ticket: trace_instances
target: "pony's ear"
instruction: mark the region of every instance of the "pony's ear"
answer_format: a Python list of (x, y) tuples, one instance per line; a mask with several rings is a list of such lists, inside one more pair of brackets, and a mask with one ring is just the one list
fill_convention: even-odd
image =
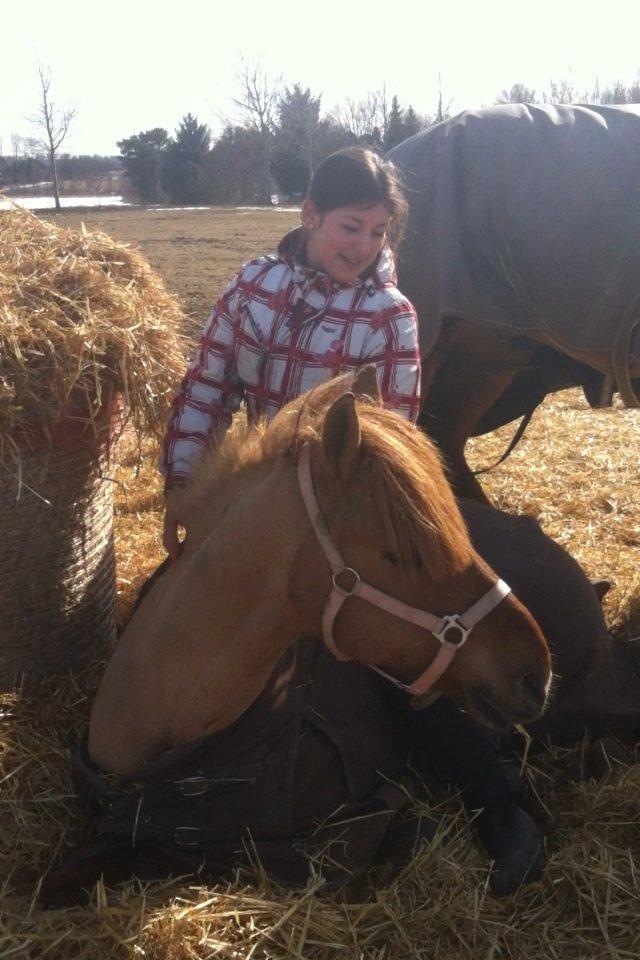
[(371, 363), (359, 368), (355, 374), (353, 382), (353, 391), (357, 399), (368, 399), (376, 403), (380, 403), (381, 399), (377, 379), (375, 364)]
[(350, 477), (356, 465), (360, 447), (360, 430), (357, 413), (355, 407), (355, 395), (351, 391), (339, 397), (330, 407), (325, 417), (322, 430), (322, 448), (325, 456), (332, 470), (339, 479), (346, 480)]

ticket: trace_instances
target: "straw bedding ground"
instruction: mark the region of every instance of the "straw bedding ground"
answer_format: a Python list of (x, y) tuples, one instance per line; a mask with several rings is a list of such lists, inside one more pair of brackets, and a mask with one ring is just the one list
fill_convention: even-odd
[[(89, 906), (43, 913), (36, 902), (39, 875), (60, 851), (82, 833), (83, 819), (69, 773), (69, 752), (86, 719), (89, 693), (98, 677), (87, 675), (42, 689), (38, 700), (16, 694), (3, 698), (0, 743), (3, 876), (0, 900), (0, 956), (95, 959), (144, 957), (159, 960), (218, 957), (257, 958), (422, 958), (426, 960), (605, 960), (636, 960), (640, 953), (638, 852), (640, 848), (640, 768), (629, 754), (601, 784), (581, 780), (583, 745), (547, 751), (529, 760), (522, 772), (531, 786), (531, 802), (547, 836), (549, 864), (543, 880), (506, 901), (491, 900), (485, 889), (486, 860), (472, 844), (457, 799), (434, 797), (431, 813), (442, 821), (438, 838), (415, 857), (395, 883), (379, 889), (367, 902), (346, 905), (323, 895), (316, 877), (305, 890), (292, 892), (273, 887), (257, 868), (255, 878), (209, 889), (192, 884), (123, 885), (110, 890), (98, 885)], [(640, 589), (637, 545), (640, 537), (639, 414), (630, 411), (591, 412), (576, 391), (553, 400), (539, 411), (521, 448), (484, 482), (499, 505), (533, 514), (578, 557), (589, 574), (611, 578), (615, 588), (606, 600), (607, 619), (622, 636), (640, 634)], [(137, 586), (162, 555), (158, 542), (161, 500), (152, 445), (147, 446), (140, 476), (136, 474), (135, 444), (129, 444), (118, 471), (118, 547), (120, 610), (125, 619)], [(509, 430), (474, 443), (473, 458), (478, 466), (495, 459)], [(186, 236), (189, 226), (183, 213), (173, 224), (174, 233)], [(236, 224), (229, 213), (223, 227), (227, 232)], [(122, 229), (133, 230), (132, 221), (123, 219)]]

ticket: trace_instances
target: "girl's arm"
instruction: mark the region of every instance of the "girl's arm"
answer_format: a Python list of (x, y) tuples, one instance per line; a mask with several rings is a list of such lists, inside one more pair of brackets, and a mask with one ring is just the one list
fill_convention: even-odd
[(361, 360), (376, 363), (379, 388), (383, 404), (415, 423), (418, 415), (420, 395), (420, 358), (417, 318), (413, 305), (408, 300), (401, 300), (374, 317), (371, 322), (371, 332), (366, 336)]
[(165, 477), (165, 488), (189, 479), (195, 466), (205, 449), (212, 444), (217, 447), (244, 395), (243, 385), (236, 372), (237, 334), (237, 309), (239, 277), (236, 277), (227, 287), (216, 304), (203, 330), (196, 358), (188, 369), (174, 402), (164, 441), (160, 467)]

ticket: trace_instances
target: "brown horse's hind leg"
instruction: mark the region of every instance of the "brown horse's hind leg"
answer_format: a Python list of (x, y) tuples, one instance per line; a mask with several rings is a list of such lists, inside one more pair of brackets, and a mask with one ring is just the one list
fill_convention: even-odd
[(460, 320), (445, 324), (438, 344), (423, 366), (422, 393), (423, 398), (418, 423), (439, 446), (450, 470), (451, 482), (456, 495), (485, 503), (489, 501), (467, 464), (464, 455), (465, 445), (479, 420), (501, 395), (516, 375), (529, 361), (536, 347), (534, 341), (521, 337), (511, 337), (491, 328)]

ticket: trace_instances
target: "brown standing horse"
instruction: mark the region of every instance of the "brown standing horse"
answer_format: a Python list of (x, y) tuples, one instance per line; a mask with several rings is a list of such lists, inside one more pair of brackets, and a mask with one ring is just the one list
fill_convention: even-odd
[(640, 281), (637, 259), (640, 246), (640, 105), (594, 106), (503, 104), (461, 114), (410, 137), (389, 154), (405, 176), (411, 214), (398, 261), (399, 286), (417, 308), (423, 357), (421, 426), (435, 439), (450, 465), (456, 494), (487, 501), (466, 462), (463, 450), (468, 439), (533, 411), (549, 392), (580, 384), (593, 407), (608, 404), (616, 388), (629, 406), (640, 404)]
[[(310, 451), (311, 472), (320, 508), (333, 545), (360, 578), (404, 604), (436, 615), (463, 614), (495, 586), (496, 576), (473, 549), (432, 443), (415, 427), (368, 399), (375, 388), (371, 367), (357, 374), (350, 393), (346, 379), (334, 380), (291, 403), (265, 428), (234, 432), (200, 470), (191, 487), (174, 494), (188, 535), (183, 552), (147, 595), (125, 631), (109, 663), (92, 708), (88, 752), (97, 766), (119, 778), (132, 776), (161, 752), (177, 748), (230, 727), (260, 695), (282, 653), (301, 636), (322, 636), (323, 609), (332, 590), (332, 574), (302, 500), (297, 477), (297, 461), (304, 446)], [(550, 658), (543, 636), (528, 611), (509, 593), (479, 622), (435, 686), (481, 722), (495, 728), (532, 720), (544, 709), (550, 678)], [(432, 663), (442, 645), (426, 628), (350, 594), (335, 621), (333, 636), (338, 648), (352, 659), (383, 669), (409, 685)]]

